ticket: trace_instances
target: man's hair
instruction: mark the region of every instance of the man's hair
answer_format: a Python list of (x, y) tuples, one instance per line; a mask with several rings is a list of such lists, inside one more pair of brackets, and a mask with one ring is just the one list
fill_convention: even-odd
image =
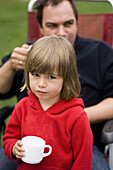
[(46, 36), (41, 38), (34, 43), (31, 49), (28, 53), (25, 64), (25, 84), (24, 89), (26, 86), (29, 90), (30, 89), (29, 78), (29, 73), (34, 74), (35, 73), (43, 74), (52, 75), (56, 73), (58, 76), (63, 78), (63, 85), (60, 98), (66, 100), (66, 101), (79, 96), (80, 90), (81, 88), (78, 76), (76, 62), (76, 58), (74, 49), (70, 42), (64, 38), (59, 36), (52, 35), (50, 36)]
[[(35, 8), (37, 11), (37, 20), (41, 27), (42, 27), (42, 23), (43, 13), (43, 8), (46, 6), (50, 5), (55, 6), (64, 1), (65, 0), (37, 0), (36, 7)], [(76, 5), (73, 0), (66, 0), (69, 1), (72, 7), (76, 20), (77, 22), (78, 20), (78, 11)]]

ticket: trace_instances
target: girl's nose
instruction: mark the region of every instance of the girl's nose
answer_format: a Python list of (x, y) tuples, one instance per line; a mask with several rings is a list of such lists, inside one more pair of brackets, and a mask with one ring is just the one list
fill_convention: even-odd
[(46, 87), (46, 79), (44, 77), (40, 77), (38, 84), (39, 87)]

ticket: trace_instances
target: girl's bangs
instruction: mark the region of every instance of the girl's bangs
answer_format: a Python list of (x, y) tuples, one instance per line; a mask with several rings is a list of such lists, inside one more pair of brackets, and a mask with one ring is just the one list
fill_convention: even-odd
[(46, 57), (35, 57), (30, 59), (32, 60), (28, 62), (28, 72), (34, 73), (45, 74), (51, 75), (55, 73), (57, 73), (58, 76), (62, 76), (59, 74), (61, 74), (61, 70), (58, 68), (60, 68), (59, 65), (58, 57), (52, 57), (52, 55), (49, 55), (49, 57), (46, 53)]

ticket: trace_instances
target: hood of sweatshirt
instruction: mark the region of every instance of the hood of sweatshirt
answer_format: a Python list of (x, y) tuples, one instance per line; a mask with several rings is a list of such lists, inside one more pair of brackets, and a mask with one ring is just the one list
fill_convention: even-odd
[[(70, 108), (76, 107), (77, 109), (77, 106), (82, 109), (84, 109), (84, 107), (83, 100), (80, 98), (76, 98), (72, 99), (68, 101), (61, 100), (54, 104), (46, 110), (45, 111), (46, 112), (48, 112), (52, 114), (59, 114), (64, 111), (65, 111)], [(44, 111), (43, 109), (39, 102), (39, 101), (36, 95), (29, 90), (28, 92), (29, 98), (29, 100), (31, 107), (35, 109), (35, 110)]]

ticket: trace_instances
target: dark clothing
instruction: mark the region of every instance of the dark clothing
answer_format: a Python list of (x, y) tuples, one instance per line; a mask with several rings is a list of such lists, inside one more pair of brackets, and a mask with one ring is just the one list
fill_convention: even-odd
[[(83, 99), (85, 106), (85, 107), (92, 106), (98, 103), (104, 99), (109, 97), (113, 97), (113, 50), (110, 46), (105, 43), (101, 41), (99, 41), (88, 39), (78, 38), (77, 36), (77, 39), (74, 45), (77, 57), (77, 66), (80, 80), (82, 88), (80, 97)], [(92, 131), (94, 136), (94, 144), (98, 146), (102, 152), (104, 148), (104, 145), (100, 143), (100, 136), (104, 121), (103, 123), (93, 124), (91, 124)]]
[[(79, 76), (82, 88), (80, 96), (83, 100), (86, 107), (94, 105), (98, 103), (104, 99), (108, 97), (113, 97), (113, 50), (110, 46), (103, 42), (94, 40), (81, 38), (77, 36), (74, 46), (77, 57), (77, 64)], [(16, 95), (19, 101), (25, 94), (26, 97), (27, 93), (25, 92), (23, 93), (19, 91), (22, 86), (22, 80), (24, 75), (24, 71), (18, 71), (15, 77), (13, 86), (11, 90), (8, 94), (4, 95), (0, 94), (0, 98), (2, 99), (10, 97), (13, 95)], [(94, 137), (94, 144), (97, 145), (103, 152), (104, 145), (100, 143), (100, 136), (102, 128), (104, 122), (100, 123), (91, 125), (92, 130)], [(3, 62), (7, 61), (8, 60), (10, 56), (5, 56), (7, 57), (3, 58)]]

